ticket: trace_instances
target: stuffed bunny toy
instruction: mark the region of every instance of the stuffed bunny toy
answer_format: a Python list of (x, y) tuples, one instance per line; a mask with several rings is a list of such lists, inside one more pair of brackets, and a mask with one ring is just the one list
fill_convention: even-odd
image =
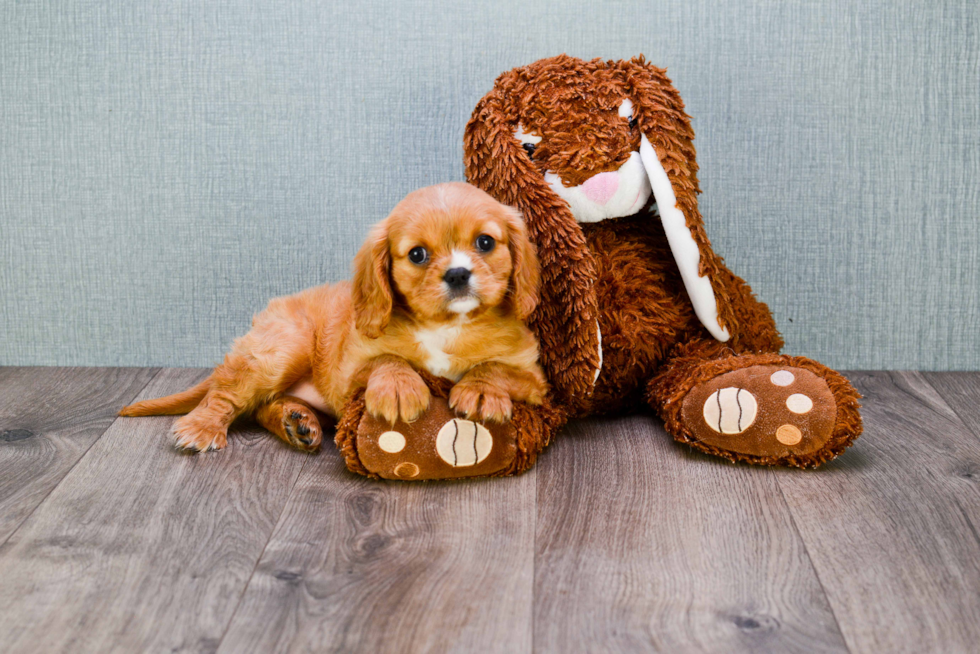
[(645, 400), (661, 417), (674, 438), (707, 453), (750, 463), (813, 467), (840, 454), (862, 431), (857, 392), (842, 375), (810, 359), (778, 354), (783, 344), (769, 310), (712, 250), (697, 204), (699, 189), (692, 127), (679, 95), (663, 71), (639, 57), (629, 61), (582, 60), (562, 55), (503, 73), (476, 108), (464, 134), (467, 179), (496, 198), (520, 210), (537, 245), (542, 269), (541, 303), (530, 324), (541, 340), (542, 358), (556, 401), (577, 416), (630, 410)]
[[(862, 431), (857, 392), (841, 374), (811, 359), (780, 354), (783, 343), (769, 310), (712, 250), (697, 203), (699, 191), (693, 131), (680, 96), (664, 72), (640, 57), (627, 61), (582, 60), (564, 55), (541, 60), (500, 75), (489, 93), (480, 100), (464, 132), (464, 160), (468, 181), (522, 213), (541, 262), (540, 303), (528, 322), (540, 341), (542, 364), (552, 389), (548, 404), (540, 408), (522, 406), (508, 425), (497, 427), (492, 441), (511, 453), (492, 470), (430, 470), (426, 478), (518, 473), (530, 466), (566, 418), (634, 411), (645, 403), (654, 409), (673, 438), (708, 454), (753, 464), (815, 467), (839, 455)], [(351, 469), (370, 475), (399, 477), (364, 464), (355, 444), (370, 448), (387, 426), (374, 424), (355, 398), (336, 436)], [(461, 428), (448, 408), (436, 403), (431, 421), (395, 427), (411, 431), (413, 441), (434, 443), (439, 432)], [(445, 380), (431, 379), (430, 386), (444, 393)]]

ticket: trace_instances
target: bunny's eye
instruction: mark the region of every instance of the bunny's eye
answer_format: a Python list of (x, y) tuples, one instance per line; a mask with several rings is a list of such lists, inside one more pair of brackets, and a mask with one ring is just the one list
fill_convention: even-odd
[(529, 132), (525, 132), (523, 126), (519, 125), (515, 132), (515, 138), (520, 142), (522, 147), (526, 152), (529, 158), (533, 158), (537, 145), (541, 142), (542, 138)]
[(628, 99), (624, 99), (620, 105), (618, 111), (618, 115), (622, 118), (627, 118), (629, 129), (634, 129), (637, 124), (637, 120), (634, 114), (633, 107), (633, 103)]

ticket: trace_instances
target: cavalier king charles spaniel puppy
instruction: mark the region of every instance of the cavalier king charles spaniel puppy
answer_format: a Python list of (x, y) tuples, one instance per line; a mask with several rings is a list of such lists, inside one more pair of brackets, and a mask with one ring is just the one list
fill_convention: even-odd
[(520, 213), (466, 183), (447, 183), (416, 190), (400, 202), (386, 219), (374, 227), (353, 263), (353, 281), (320, 286), (271, 301), (207, 379), (184, 392), (126, 406), (119, 415), (134, 416), (189, 413), (174, 424), (175, 446), (195, 452), (225, 448), (229, 426), (237, 417), (249, 415), (285, 441), (309, 452), (319, 448), (323, 432), (314, 408), (337, 418), (353, 392), (363, 389), (367, 412), (391, 422), (415, 420), (429, 405), (430, 391), (416, 370), (421, 369), (456, 382), (449, 397), (450, 407), (470, 419), (503, 422), (511, 417), (512, 400), (540, 404), (548, 390), (538, 362), (538, 342), (523, 322), (537, 305), (538, 262)]

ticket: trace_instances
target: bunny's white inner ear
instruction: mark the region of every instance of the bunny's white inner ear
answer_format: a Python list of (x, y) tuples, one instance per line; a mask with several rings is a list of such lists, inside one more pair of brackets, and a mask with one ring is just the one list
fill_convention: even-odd
[(668, 176), (662, 165), (656, 152), (644, 133), (641, 137), (640, 154), (642, 162), (649, 178), (665, 232), (671, 249), (697, 316), (706, 329), (719, 341), (726, 342), (730, 337), (729, 331), (721, 326), (718, 320), (717, 302), (709, 278), (699, 276), (700, 251), (687, 225), (684, 214), (677, 206), (676, 198)]
[(598, 320), (596, 320), (596, 324), (598, 343), (598, 366), (594, 374), (593, 385), (596, 383), (602, 370), (603, 362), (602, 337)]

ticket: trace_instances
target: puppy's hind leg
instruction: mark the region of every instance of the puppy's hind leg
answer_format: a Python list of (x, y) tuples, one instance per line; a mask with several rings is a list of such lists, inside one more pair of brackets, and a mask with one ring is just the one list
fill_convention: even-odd
[(254, 417), (264, 427), (287, 443), (301, 450), (313, 453), (319, 449), (322, 438), (322, 430), (319, 419), (313, 408), (301, 399), (287, 395), (264, 404), (255, 411)]
[(193, 451), (217, 450), (226, 447), (228, 429), (236, 418), (253, 412), (279, 397), (299, 379), (309, 373), (314, 341), (314, 330), (304, 311), (303, 298), (295, 296), (273, 299), (267, 308), (255, 317), (252, 330), (236, 341), (222, 364), (214, 369), (207, 394), (197, 407), (174, 424), (175, 444), (178, 448)]

